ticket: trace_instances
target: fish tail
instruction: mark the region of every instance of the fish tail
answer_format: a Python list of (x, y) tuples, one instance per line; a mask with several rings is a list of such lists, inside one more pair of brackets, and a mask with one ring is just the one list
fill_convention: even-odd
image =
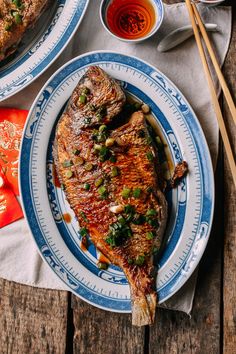
[(155, 293), (151, 293), (147, 294), (139, 294), (139, 296), (132, 297), (132, 324), (136, 326), (152, 325), (154, 323), (156, 307), (157, 298), (157, 294)]

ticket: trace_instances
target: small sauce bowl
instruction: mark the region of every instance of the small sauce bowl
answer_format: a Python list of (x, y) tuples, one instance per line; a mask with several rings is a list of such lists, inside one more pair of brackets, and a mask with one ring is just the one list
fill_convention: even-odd
[(164, 9), (162, 0), (102, 0), (100, 8), (100, 19), (105, 29), (114, 37), (122, 41), (133, 43), (141, 42), (155, 34), (160, 27), (162, 23), (164, 15)]
[(199, 2), (201, 2), (203, 4), (207, 5), (211, 6), (209, 5), (215, 6), (219, 4), (220, 4), (226, 0), (199, 0)]

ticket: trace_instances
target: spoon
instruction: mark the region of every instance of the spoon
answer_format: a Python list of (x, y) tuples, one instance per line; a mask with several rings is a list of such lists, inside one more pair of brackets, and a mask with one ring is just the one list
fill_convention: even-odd
[[(181, 27), (171, 32), (161, 40), (162, 41), (158, 44), (157, 49), (159, 52), (163, 52), (168, 51), (168, 50), (173, 48), (183, 42), (189, 38), (193, 35), (193, 30), (191, 25), (187, 25), (182, 27)], [(214, 32), (217, 31), (217, 24), (206, 23), (205, 26), (206, 30)]]

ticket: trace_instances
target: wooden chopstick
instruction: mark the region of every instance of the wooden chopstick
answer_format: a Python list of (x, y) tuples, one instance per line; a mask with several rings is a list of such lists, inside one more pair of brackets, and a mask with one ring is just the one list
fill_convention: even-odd
[(201, 40), (200, 35), (197, 24), (196, 24), (194, 15), (194, 11), (192, 6), (190, 0), (185, 0), (186, 5), (188, 10), (196, 41), (198, 48), (200, 56), (204, 69), (207, 80), (212, 98), (212, 101), (218, 122), (219, 127), (224, 145), (229, 164), (231, 171), (235, 187), (236, 187), (236, 167), (232, 150), (230, 144), (221, 110), (217, 96), (212, 78), (210, 72)]
[(217, 75), (223, 91), (230, 110), (232, 116), (235, 124), (236, 124), (236, 109), (231, 95), (223, 75), (220, 68), (219, 64), (217, 60), (213, 49), (208, 36), (206, 30), (196, 6), (193, 2), (192, 7), (200, 29), (203, 38), (209, 54), (213, 65)]

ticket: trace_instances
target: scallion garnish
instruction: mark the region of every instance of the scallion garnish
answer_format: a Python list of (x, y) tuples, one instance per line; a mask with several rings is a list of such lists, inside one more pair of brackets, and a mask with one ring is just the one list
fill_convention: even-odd
[(146, 239), (150, 240), (154, 238), (154, 236), (153, 232), (149, 231), (151, 232), (147, 232), (146, 235)]
[(106, 199), (108, 195), (108, 194), (107, 190), (105, 186), (101, 186), (98, 190), (98, 192), (100, 196), (102, 199)]
[(135, 188), (133, 191), (133, 197), (135, 198), (139, 198), (141, 196), (141, 192), (142, 192), (141, 188)]
[(132, 205), (128, 204), (124, 206), (124, 212), (127, 214), (131, 214), (135, 212), (135, 209)]
[(132, 189), (124, 187), (121, 193), (122, 197), (126, 199), (129, 198), (131, 190)]
[(115, 177), (119, 175), (119, 171), (117, 167), (112, 167), (111, 174), (112, 177)]
[(79, 101), (81, 104), (85, 104), (87, 102), (87, 98), (86, 95), (80, 95), (79, 97)]
[(103, 124), (103, 126), (102, 124), (99, 128), (99, 132), (102, 132), (106, 130), (107, 128), (107, 126)]
[(106, 270), (108, 268), (108, 264), (107, 263), (99, 262), (97, 265), (99, 269)]
[(78, 156), (80, 154), (80, 150), (76, 149), (74, 149), (73, 152), (74, 155)]
[(75, 159), (75, 163), (79, 165), (83, 165), (84, 163), (84, 159), (83, 158), (79, 156), (80, 157), (78, 157)]
[(65, 173), (65, 177), (67, 178), (71, 178), (73, 175), (73, 171), (70, 170), (66, 170)]
[(115, 163), (117, 160), (115, 155), (111, 155), (109, 159), (112, 163)]
[(66, 167), (71, 167), (73, 164), (74, 163), (70, 160), (66, 160), (62, 163), (63, 167), (68, 168)]
[(82, 210), (80, 213), (82, 218), (83, 218), (85, 222), (88, 222), (88, 220), (84, 212)]
[(90, 188), (90, 184), (89, 183), (85, 183), (84, 185), (84, 189), (87, 190), (91, 189)]
[(91, 171), (93, 168), (93, 164), (91, 163), (86, 163), (84, 167), (86, 171)]
[(80, 233), (82, 237), (87, 235), (88, 234), (88, 230), (87, 229), (83, 227), (83, 228), (80, 229)]
[(143, 265), (145, 260), (145, 256), (143, 255), (139, 255), (134, 261), (135, 265), (142, 266)]
[(152, 209), (149, 209), (148, 211), (147, 209), (146, 216), (155, 216), (157, 214), (156, 210)]
[(13, 15), (15, 22), (15, 23), (19, 25), (20, 24), (22, 24), (22, 17), (18, 12), (14, 12)]
[(152, 152), (147, 152), (146, 157), (147, 155), (148, 160), (152, 162), (154, 160), (154, 156), (153, 156)]
[(98, 187), (102, 185), (104, 181), (103, 178), (97, 178), (99, 179), (95, 180), (95, 186)]

